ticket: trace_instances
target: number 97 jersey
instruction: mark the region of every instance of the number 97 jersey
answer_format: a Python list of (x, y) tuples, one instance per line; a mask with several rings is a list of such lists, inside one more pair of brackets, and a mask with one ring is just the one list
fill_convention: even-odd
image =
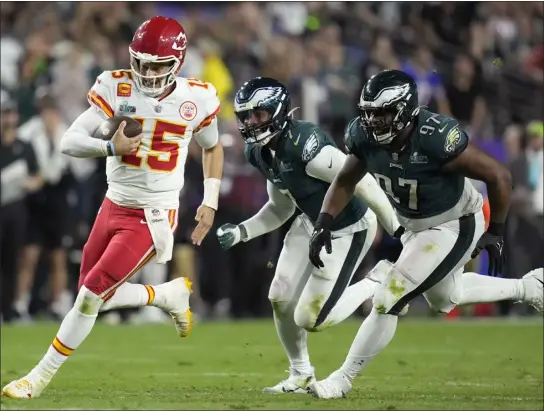
[(468, 179), (457, 173), (447, 172), (442, 169), (444, 165), (465, 150), (468, 144), (468, 136), (460, 129), (457, 121), (453, 118), (436, 114), (426, 110), (421, 110), (416, 119), (415, 126), (409, 141), (409, 147), (401, 152), (388, 152), (378, 145), (360, 125), (358, 119), (352, 120), (348, 127), (345, 138), (346, 147), (350, 153), (367, 162), (368, 168), (387, 195), (397, 214), (400, 223), (409, 230), (416, 231), (424, 230), (481, 210), (483, 202), (482, 198)]
[[(184, 167), (188, 152), (188, 146), (193, 136), (205, 132), (219, 111), (220, 105), (215, 88), (211, 84), (194, 79), (177, 77), (174, 90), (163, 98), (151, 98), (140, 92), (133, 81), (131, 70), (104, 71), (98, 78), (88, 94), (88, 102), (99, 111), (103, 117), (124, 116), (132, 117), (141, 123), (143, 130), (143, 138), (137, 151), (129, 156), (108, 157), (106, 171), (108, 183), (107, 197), (116, 203), (124, 206), (136, 208), (153, 207), (171, 209), (178, 208), (180, 191), (184, 184)], [(217, 142), (217, 130), (214, 137)]]

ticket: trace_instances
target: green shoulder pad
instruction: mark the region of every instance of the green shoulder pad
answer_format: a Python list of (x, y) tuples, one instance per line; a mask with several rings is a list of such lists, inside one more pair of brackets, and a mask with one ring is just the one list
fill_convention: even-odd
[(297, 121), (287, 134), (287, 138), (290, 139), (289, 149), (293, 150), (293, 155), (301, 160), (306, 164), (316, 157), (323, 147), (330, 145), (335, 146), (334, 141), (317, 125), (311, 122)]
[(466, 133), (461, 129), (457, 120), (448, 116), (437, 115), (435, 114), (422, 123), (421, 120), (418, 125), (419, 140), (423, 151), (431, 157), (442, 161), (446, 161), (454, 158), (465, 150), (468, 144), (469, 139)]
[(353, 154), (360, 159), (364, 158), (365, 147), (368, 141), (368, 137), (365, 132), (360, 125), (358, 117), (351, 120), (347, 127), (345, 132), (344, 139), (345, 146), (348, 152), (349, 153)]
[(255, 167), (257, 167), (257, 162), (255, 156), (255, 150), (258, 148), (252, 145), (246, 144), (245, 145), (244, 150), (244, 154), (246, 159), (249, 163)]

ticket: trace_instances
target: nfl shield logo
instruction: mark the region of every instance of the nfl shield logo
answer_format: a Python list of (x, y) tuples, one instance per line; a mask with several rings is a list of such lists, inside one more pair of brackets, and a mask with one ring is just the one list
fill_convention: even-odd
[(398, 153), (394, 152), (396, 153), (392, 153), (392, 157), (393, 161), (398, 161)]
[(156, 113), (160, 113), (162, 111), (162, 107), (159, 105), (155, 106), (154, 108), (156, 112)]

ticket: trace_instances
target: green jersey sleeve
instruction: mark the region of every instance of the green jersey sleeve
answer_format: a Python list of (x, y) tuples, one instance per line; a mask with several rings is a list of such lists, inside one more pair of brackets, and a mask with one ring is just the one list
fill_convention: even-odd
[(318, 125), (308, 122), (298, 121), (293, 129), (288, 133), (288, 137), (291, 141), (292, 145), (291, 146), (295, 156), (301, 159), (303, 163), (307, 164), (317, 156), (323, 147), (330, 145), (335, 146), (334, 142)]
[(250, 145), (246, 144), (244, 148), (244, 154), (246, 159), (249, 163), (255, 167), (257, 167), (257, 164), (254, 153), (255, 147), (253, 147)]
[(351, 120), (346, 129), (344, 137), (344, 141), (347, 152), (354, 155), (361, 160), (365, 159), (364, 149), (366, 138), (364, 130), (359, 126), (359, 121), (357, 117)]
[(423, 149), (427, 155), (443, 163), (450, 161), (456, 157), (465, 150), (468, 145), (469, 140), (468, 136), (460, 127), (457, 121), (453, 118), (445, 116), (437, 116), (436, 118), (442, 124), (437, 124), (434, 131), (424, 135), (424, 125), (419, 131), (421, 144)]

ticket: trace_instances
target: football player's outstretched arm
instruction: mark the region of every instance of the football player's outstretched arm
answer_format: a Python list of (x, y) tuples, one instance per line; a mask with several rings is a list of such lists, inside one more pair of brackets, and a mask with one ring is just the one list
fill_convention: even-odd
[(218, 207), (218, 202), (223, 169), (224, 155), (223, 148), (218, 135), (217, 119), (215, 117), (209, 124), (195, 134), (195, 139), (202, 148), (203, 152), (202, 163), (204, 179), (204, 197), (201, 205), (198, 209), (195, 219), (198, 223), (191, 236), (193, 244), (200, 245), (213, 224), (215, 213)]
[(320, 213), (315, 224), (309, 247), (309, 258), (314, 267), (321, 268), (325, 266), (320, 257), (320, 253), (324, 245), (327, 254), (332, 254), (332, 240), (331, 229), (334, 219), (347, 205), (355, 192), (355, 188), (359, 182), (367, 172), (366, 162), (360, 159), (353, 154), (349, 154), (328, 189), (324, 199)]
[(284, 224), (294, 213), (296, 208), (292, 200), (281, 192), (273, 183), (267, 181), (267, 191), (269, 198), (268, 202), (252, 217), (240, 224), (242, 233), (242, 240), (247, 241), (275, 230)]
[(444, 170), (457, 172), (467, 177), (479, 180), (486, 183), (491, 212), (489, 225), (486, 231), (478, 241), (470, 257), (475, 258), (483, 249), (487, 250), (489, 258), (488, 274), (497, 276), (502, 272), (505, 263), (504, 244), (504, 227), (509, 207), (512, 188), (512, 179), (510, 171), (495, 159), (469, 142), (465, 149), (454, 158), (443, 166)]
[(332, 182), (325, 196), (321, 210), (321, 214), (328, 214), (331, 222), (346, 206), (349, 202), (354, 194), (357, 185), (367, 172), (366, 162), (364, 162), (353, 154), (348, 154), (340, 170)]
[[(390, 235), (394, 235), (400, 225), (392, 206), (385, 193), (374, 178), (370, 173), (366, 173), (362, 179), (356, 185), (354, 191), (354, 195), (363, 201), (373, 210), (381, 224)], [(339, 173), (343, 164), (346, 160), (347, 156), (336, 147), (330, 145), (322, 148), (320, 152), (307, 164), (306, 169), (307, 174), (315, 178), (331, 183)]]
[(453, 159), (444, 165), (443, 170), (457, 172), (467, 177), (485, 182), (486, 183), (491, 212), (490, 220), (490, 224), (495, 226), (500, 225), (501, 232), (506, 219), (510, 204), (510, 199), (512, 188), (512, 179), (510, 171), (501, 163), (471, 143), (468, 143), (466, 149)]
[(217, 234), (220, 244), (225, 250), (230, 248), (241, 241), (245, 242), (257, 237), (275, 230), (284, 224), (295, 212), (295, 206), (292, 200), (288, 197), (280, 192), (280, 190), (267, 180), (267, 190), (269, 198), (268, 202), (252, 217), (238, 225), (226, 224), (221, 227), (217, 230)]

